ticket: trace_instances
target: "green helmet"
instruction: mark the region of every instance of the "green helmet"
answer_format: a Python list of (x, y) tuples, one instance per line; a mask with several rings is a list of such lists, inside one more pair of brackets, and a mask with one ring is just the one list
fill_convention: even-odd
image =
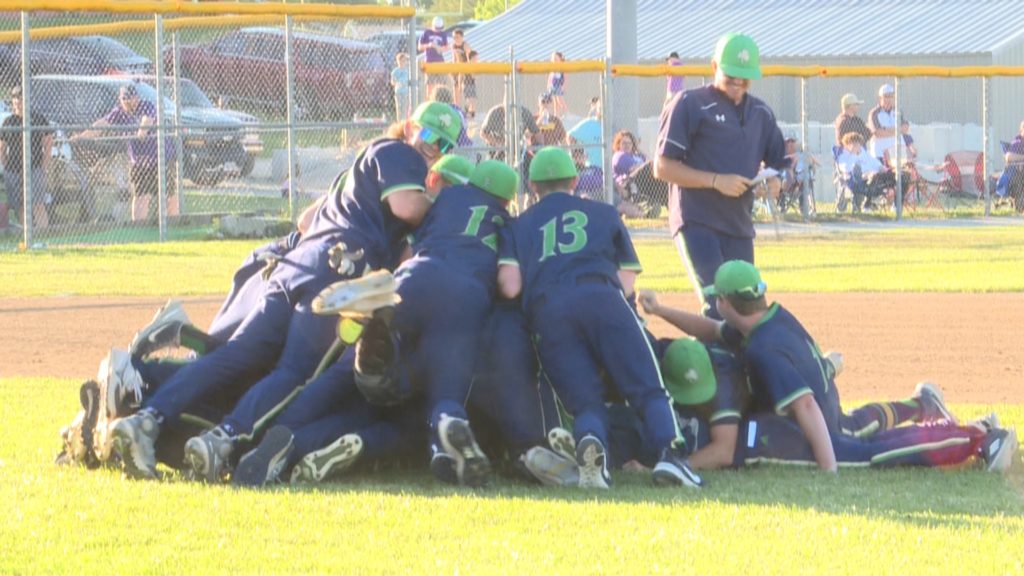
[(448, 104), (433, 101), (420, 104), (413, 113), (411, 120), (422, 128), (428, 129), (432, 132), (423, 139), (431, 145), (441, 139), (445, 140), (449, 145), (454, 146), (457, 142), (462, 129), (462, 120), (460, 114)]
[(537, 151), (529, 166), (529, 179), (533, 181), (541, 181), (560, 180), (577, 177), (578, 173), (574, 162), (568, 152), (560, 148), (548, 146)]
[(730, 33), (721, 37), (717, 43), (714, 60), (723, 73), (729, 76), (746, 79), (760, 79), (762, 75), (759, 64), (759, 49), (753, 38), (742, 34)]
[(503, 162), (497, 160), (490, 159), (481, 161), (468, 180), (471, 184), (503, 200), (513, 200), (519, 187), (519, 177), (515, 170)]
[(745, 300), (755, 300), (765, 295), (767, 287), (763, 281), (757, 268), (751, 263), (741, 260), (730, 260), (720, 265), (715, 274), (714, 283), (704, 288), (703, 292), (705, 296), (713, 297), (718, 296), (726, 297), (735, 296)]
[(455, 184), (466, 184), (474, 169), (473, 163), (467, 158), (453, 154), (448, 154), (443, 156), (435, 162), (430, 171), (438, 173), (450, 183)]
[(690, 338), (680, 338), (673, 341), (665, 351), (661, 364), (661, 368), (665, 387), (673, 401), (682, 405), (697, 405), (708, 401), (714, 396), (717, 386), (716, 378), (707, 348), (700, 341)]

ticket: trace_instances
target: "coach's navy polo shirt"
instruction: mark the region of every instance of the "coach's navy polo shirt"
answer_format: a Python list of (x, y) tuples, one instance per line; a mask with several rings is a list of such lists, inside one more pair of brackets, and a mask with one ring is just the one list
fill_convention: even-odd
[[(708, 85), (680, 93), (663, 108), (656, 155), (683, 162), (694, 169), (722, 174), (738, 174), (752, 179), (759, 171), (763, 160), (768, 167), (780, 169), (787, 165), (783, 138), (773, 112), (762, 100), (747, 94), (738, 107), (722, 92)], [(753, 193), (748, 191), (738, 198), (727, 197), (710, 188), (681, 189), (672, 184), (670, 223), (674, 234), (684, 222), (694, 222), (731, 236), (751, 238), (755, 235), (751, 217)]]

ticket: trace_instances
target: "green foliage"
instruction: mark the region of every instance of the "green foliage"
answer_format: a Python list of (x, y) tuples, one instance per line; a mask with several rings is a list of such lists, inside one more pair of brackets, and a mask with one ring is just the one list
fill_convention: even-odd
[[(423, 471), (359, 473), (345, 482), (302, 488), (283, 486), (260, 491), (188, 483), (177, 478), (155, 484), (123, 480), (117, 471), (57, 468), (50, 462), (58, 447), (57, 428), (76, 411), (78, 383), (71, 380), (0, 378), (0, 510), (1, 574), (264, 574), (347, 573), (372, 574), (648, 574), (652, 573), (743, 574), (752, 573), (863, 574), (865, 567), (884, 566), (883, 573), (1018, 574), (1024, 564), (1024, 513), (1020, 476), (1006, 478), (976, 470), (843, 470), (836, 478), (805, 469), (771, 467), (704, 474), (709, 484), (703, 491), (653, 488), (646, 474), (615, 473), (615, 489), (605, 494), (535, 487), (502, 477), (492, 489), (472, 491), (440, 486)], [(1024, 425), (1022, 406), (953, 406), (968, 417), (997, 409), (1007, 424)]]
[(488, 20), (504, 13), (506, 7), (511, 8), (520, 3), (521, 0), (478, 0), (475, 7), (474, 14), (475, 18), (479, 20)]

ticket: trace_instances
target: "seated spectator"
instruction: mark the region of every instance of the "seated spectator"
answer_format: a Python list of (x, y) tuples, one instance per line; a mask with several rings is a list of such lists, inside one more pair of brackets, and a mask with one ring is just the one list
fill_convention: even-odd
[(584, 151), (587, 159), (586, 164), (592, 166), (603, 167), (604, 163), (604, 150), (602, 146), (603, 128), (599, 120), (588, 118), (580, 121), (568, 131), (568, 135), (571, 139), (566, 141), (571, 144), (574, 139), (576, 144), (584, 147)]
[(1014, 189), (1024, 187), (1024, 170), (1021, 169), (1024, 165), (1024, 120), (1020, 124), (1018, 133), (1010, 143), (1003, 145), (1005, 166), (996, 183), (996, 195), (1001, 199), (1011, 199)]
[(566, 132), (562, 122), (554, 111), (554, 101), (551, 94), (545, 93), (540, 95), (538, 100), (539, 110), (535, 116), (536, 124), (538, 128), (534, 144), (541, 147), (546, 146), (558, 146), (563, 144), (566, 140)]
[(865, 102), (852, 93), (846, 93), (841, 99), (841, 111), (834, 121), (835, 135), (835, 140), (837, 145), (842, 145), (841, 139), (843, 135), (850, 132), (854, 132), (860, 134), (866, 143), (871, 137), (872, 133), (862, 118), (858, 116), (860, 105)]
[[(869, 188), (875, 176), (885, 168), (880, 160), (869, 153), (865, 150), (863, 138), (860, 134), (852, 132), (842, 135), (843, 150), (836, 159), (836, 164), (843, 176), (845, 183), (853, 193), (855, 197), (870, 196)], [(859, 211), (859, 206), (855, 205), (854, 209)]]
[(635, 135), (626, 130), (621, 130), (615, 134), (612, 145), (613, 153), (612, 164), (615, 181), (617, 185), (624, 185), (630, 174), (635, 168), (643, 164), (647, 159), (645, 155), (639, 151)]

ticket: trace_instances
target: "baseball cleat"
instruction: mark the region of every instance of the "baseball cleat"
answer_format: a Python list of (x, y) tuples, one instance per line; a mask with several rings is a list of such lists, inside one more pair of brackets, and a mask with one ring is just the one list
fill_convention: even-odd
[(579, 467), (574, 459), (569, 459), (560, 453), (541, 446), (535, 446), (527, 451), (521, 458), (523, 465), (530, 474), (543, 485), (565, 487), (578, 486), (580, 482)]
[(570, 460), (575, 461), (576, 449), (575, 441), (571, 432), (563, 428), (555, 427), (548, 432), (548, 441), (551, 448), (554, 452)]
[(483, 487), (489, 483), (490, 465), (488, 458), (482, 451), (477, 443), (467, 420), (443, 415), (438, 426), (438, 435), (445, 452), (454, 459), (456, 475), (461, 485), (473, 487)]
[(128, 350), (132, 356), (142, 358), (161, 349), (180, 345), (180, 332), (182, 327), (191, 323), (179, 300), (169, 300), (164, 306), (159, 309), (150, 323), (135, 334)]
[(155, 448), (155, 443), (160, 427), (153, 413), (144, 410), (115, 422), (112, 428), (112, 443), (113, 449), (120, 457), (124, 471), (128, 476), (138, 479), (157, 479)]
[(190, 438), (185, 445), (185, 461), (191, 469), (194, 478), (210, 483), (220, 482), (228, 473), (228, 464), (233, 448), (233, 440), (219, 425), (197, 436)]
[(703, 481), (700, 476), (693, 472), (685, 456), (683, 448), (668, 447), (663, 450), (661, 458), (653, 470), (652, 477), (654, 484), (660, 486), (683, 486), (695, 488), (703, 487)]
[(446, 484), (455, 485), (459, 485), (459, 480), (456, 471), (456, 467), (455, 460), (445, 452), (432, 447), (433, 453), (429, 465), (430, 471), (438, 481)]
[(89, 468), (96, 468), (99, 464), (99, 460), (93, 448), (98, 416), (100, 411), (99, 388), (95, 381), (90, 380), (83, 383), (80, 388), (80, 400), (82, 407), (71, 424), (64, 427), (60, 433), (62, 440), (62, 450), (58, 455), (55, 462), (60, 465), (84, 464)]
[(972, 421), (968, 423), (969, 426), (973, 426), (986, 434), (995, 429), (1001, 428), (999, 419), (995, 412), (992, 412), (987, 415)]
[(981, 453), (986, 465), (986, 469), (990, 472), (1007, 472), (1012, 466), (1019, 447), (1015, 429), (999, 429), (990, 430), (982, 443)]
[(294, 449), (294, 436), (288, 428), (283, 426), (275, 426), (269, 429), (258, 446), (248, 452), (241, 458), (237, 467), (232, 474), (231, 481), (233, 485), (239, 486), (258, 487), (277, 481)]
[(291, 483), (319, 483), (337, 477), (350, 468), (359, 460), (363, 450), (363, 440), (358, 434), (351, 433), (343, 436), (329, 445), (306, 455), (292, 468)]
[(576, 446), (576, 461), (578, 465), (579, 477), (578, 486), (582, 488), (609, 489), (612, 482), (607, 466), (607, 460), (605, 448), (602, 442), (594, 436), (587, 434)]
[(97, 377), (100, 390), (101, 410), (101, 418), (105, 420), (113, 420), (119, 417), (129, 415), (140, 407), (143, 399), (143, 392), (146, 386), (138, 370), (132, 365), (131, 356), (127, 351), (115, 348), (111, 350), (106, 358), (101, 362)]
[(344, 312), (354, 312), (362, 314), (367, 314), (377, 308), (392, 305), (397, 302), (396, 283), (392, 273), (386, 270), (379, 270), (367, 274), (361, 277), (335, 283), (322, 290), (312, 301), (312, 310), (317, 314), (325, 315), (340, 314)]
[(921, 414), (920, 421), (925, 422), (932, 422), (945, 420), (953, 424), (957, 424), (957, 419), (948, 409), (945, 405), (942, 393), (939, 387), (933, 383), (925, 381), (916, 385), (913, 398), (917, 399), (921, 408)]

